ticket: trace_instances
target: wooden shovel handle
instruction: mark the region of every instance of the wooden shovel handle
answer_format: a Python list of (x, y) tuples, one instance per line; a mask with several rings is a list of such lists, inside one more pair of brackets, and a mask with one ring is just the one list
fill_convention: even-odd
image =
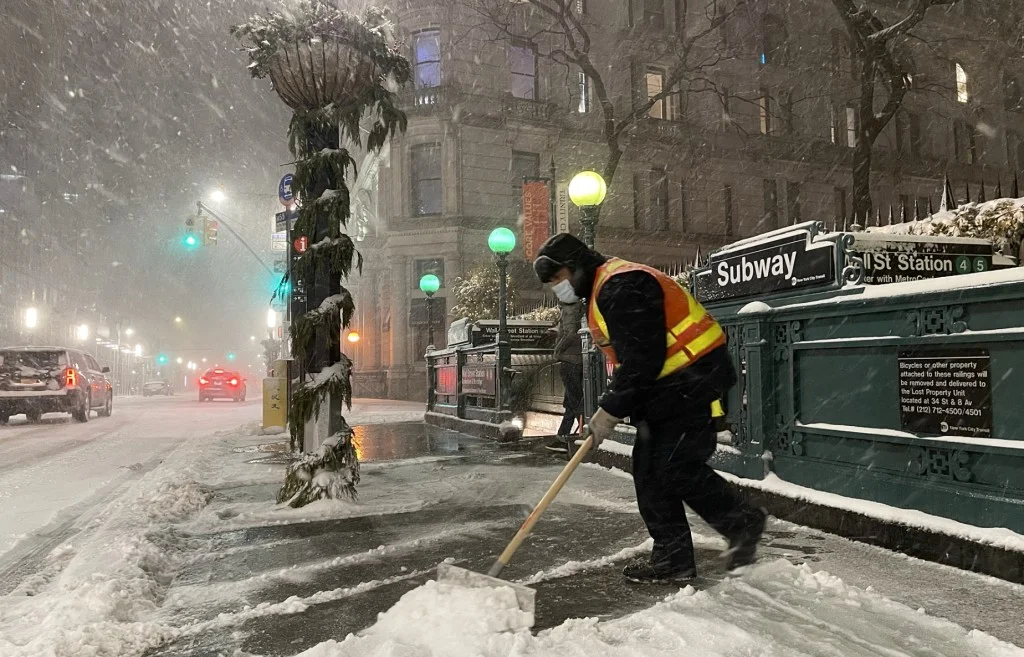
[(488, 572), (491, 577), (497, 576), (509, 562), (514, 554), (528, 535), (540, 517), (564, 486), (579, 464), (586, 456), (593, 446), (593, 436), (589, 435), (566, 465), (530, 514), (525, 520), (516, 534)]

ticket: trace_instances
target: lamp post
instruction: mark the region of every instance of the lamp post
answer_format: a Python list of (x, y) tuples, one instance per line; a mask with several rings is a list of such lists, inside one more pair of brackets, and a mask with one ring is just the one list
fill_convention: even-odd
[(432, 318), (433, 295), (440, 289), (440, 280), (435, 274), (426, 274), (419, 280), (419, 288), (426, 296), (426, 319), (428, 330), (428, 349), (433, 347), (434, 341)]
[(584, 243), (593, 250), (595, 243), (596, 225), (598, 221), (599, 207), (606, 197), (607, 187), (603, 178), (596, 172), (587, 170), (576, 174), (569, 183), (568, 192), (570, 199), (581, 211), (581, 223), (583, 230), (582, 236)]
[(508, 380), (507, 375), (511, 365), (510, 345), (507, 327), (507, 256), (514, 248), (516, 242), (514, 232), (501, 226), (491, 232), (488, 238), (488, 248), (495, 254), (498, 266), (499, 276), (498, 317), (498, 340), (497, 345), (499, 398), (501, 411), (506, 411), (508, 403)]

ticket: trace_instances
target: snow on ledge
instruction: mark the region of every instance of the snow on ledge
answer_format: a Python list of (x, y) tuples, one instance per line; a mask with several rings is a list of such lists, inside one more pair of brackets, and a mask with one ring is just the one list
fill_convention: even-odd
[(954, 443), (966, 446), (977, 446), (1024, 450), (1024, 440), (1015, 440), (948, 435), (944, 436), (920, 436), (916, 434), (899, 430), (825, 423), (803, 423), (797, 422), (794, 428), (798, 430), (811, 431), (839, 431), (870, 436), (884, 436), (916, 441), (932, 441)]
[(773, 473), (769, 473), (764, 480), (754, 480), (739, 477), (730, 473), (718, 471), (726, 480), (742, 486), (824, 506), (860, 514), (886, 522), (899, 524), (961, 538), (974, 542), (1018, 552), (1024, 553), (1024, 536), (1006, 528), (996, 528), (980, 527), (915, 510), (898, 508), (877, 502), (844, 496), (797, 485), (783, 480)]

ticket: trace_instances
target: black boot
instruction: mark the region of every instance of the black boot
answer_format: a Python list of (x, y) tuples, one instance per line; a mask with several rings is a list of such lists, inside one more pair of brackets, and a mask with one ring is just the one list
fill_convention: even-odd
[(752, 564), (756, 559), (756, 552), (759, 541), (764, 531), (768, 511), (762, 508), (752, 510), (751, 520), (743, 530), (729, 540), (729, 547), (723, 554), (727, 560), (727, 570), (731, 571)]
[(646, 584), (683, 584), (693, 580), (696, 576), (695, 568), (675, 566), (669, 563), (661, 563), (655, 564), (647, 559), (637, 559), (624, 567), (623, 576), (629, 581)]

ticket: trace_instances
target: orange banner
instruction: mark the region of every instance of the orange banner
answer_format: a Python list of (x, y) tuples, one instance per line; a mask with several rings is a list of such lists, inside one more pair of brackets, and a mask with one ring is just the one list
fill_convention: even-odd
[(523, 184), (523, 209), (524, 213), (523, 234), (523, 250), (525, 258), (531, 262), (536, 258), (536, 253), (549, 236), (550, 210), (549, 188), (547, 183), (543, 181), (536, 181)]

